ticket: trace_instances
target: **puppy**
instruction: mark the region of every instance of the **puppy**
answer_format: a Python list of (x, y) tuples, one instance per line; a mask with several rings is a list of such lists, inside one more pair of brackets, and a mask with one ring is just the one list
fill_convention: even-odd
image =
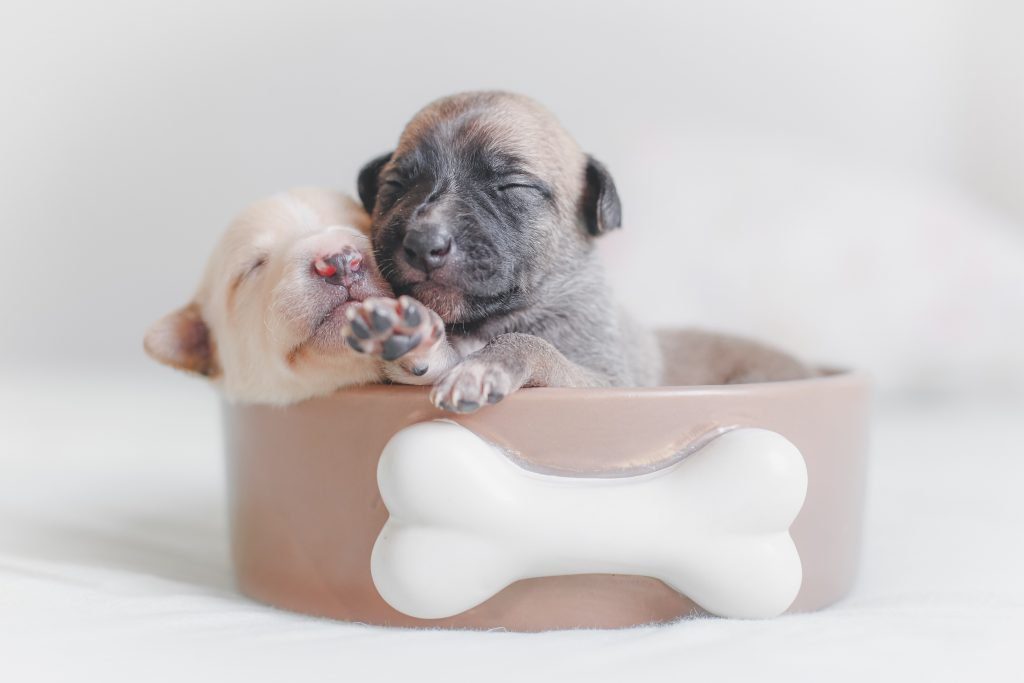
[[(781, 379), (806, 372), (798, 363), (752, 343), (694, 333), (668, 333), (661, 340), (631, 322), (615, 308), (594, 248), (594, 240), (621, 225), (621, 205), (612, 177), (602, 164), (584, 152), (549, 112), (526, 97), (500, 92), (473, 92), (435, 100), (415, 115), (402, 133), (395, 150), (368, 163), (358, 175), (359, 198), (372, 217), (371, 238), (379, 268), (397, 294), (412, 296), (437, 312), (445, 322), (451, 343), (437, 346), (420, 381), (436, 381), (430, 397), (436, 406), (455, 412), (472, 412), (524, 386), (647, 386), (674, 379), (662, 373), (663, 347), (677, 360), (714, 371), (681, 373), (707, 380), (744, 381), (749, 377)], [(385, 328), (373, 341), (378, 349), (391, 332)], [(754, 376), (742, 369), (750, 362), (757, 366)], [(748, 361), (747, 352), (756, 347), (758, 358)], [(374, 352), (357, 340), (354, 348)]]
[[(443, 325), (437, 316), (409, 298), (391, 299), (391, 291), (377, 270), (368, 238), (369, 218), (356, 201), (338, 193), (320, 189), (298, 189), (257, 202), (241, 213), (222, 236), (209, 260), (198, 291), (190, 303), (159, 320), (145, 335), (144, 349), (159, 362), (210, 378), (231, 401), (286, 404), (325, 394), (343, 386), (380, 381), (391, 372), (400, 377), (414, 377), (443, 335)], [(372, 355), (356, 354), (345, 341), (342, 329), (356, 318), (345, 313), (364, 302), (371, 302), (379, 317), (386, 316), (394, 337), (416, 338), (416, 344), (403, 344), (401, 361), (386, 362), (384, 348)]]

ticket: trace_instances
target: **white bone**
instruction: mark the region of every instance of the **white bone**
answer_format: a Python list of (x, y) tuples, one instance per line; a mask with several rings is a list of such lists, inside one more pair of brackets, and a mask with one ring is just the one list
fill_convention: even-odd
[(374, 546), (370, 567), (378, 592), (395, 609), (418, 618), (440, 618), (458, 614), (485, 601), (511, 583), (524, 578), (585, 573), (633, 574), (658, 578), (714, 615), (760, 619), (783, 613), (794, 600), (802, 580), (801, 561), (787, 530), (804, 502), (807, 475), (803, 458), (795, 446), (776, 432), (742, 427), (725, 433), (684, 459), (654, 473), (618, 478), (566, 477), (541, 474), (518, 467), (502, 451), (463, 427), (445, 420), (416, 424), (397, 433), (384, 448), (378, 467), (379, 490), (390, 515)]

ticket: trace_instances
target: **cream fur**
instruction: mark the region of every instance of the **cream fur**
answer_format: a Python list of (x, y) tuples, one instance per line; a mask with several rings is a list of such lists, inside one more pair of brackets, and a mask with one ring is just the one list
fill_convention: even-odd
[[(179, 368), (206, 374), (231, 401), (285, 404), (325, 394), (343, 386), (378, 381), (383, 375), (381, 361), (355, 352), (346, 346), (342, 332), (345, 320), (340, 304), (373, 296), (391, 296), (391, 291), (379, 276), (367, 236), (369, 219), (360, 206), (345, 195), (324, 189), (295, 189), (258, 202), (245, 209), (230, 225), (212, 253), (193, 302), (156, 323), (146, 335), (146, 349), (156, 360)], [(345, 245), (354, 246), (364, 254), (363, 276), (347, 288), (327, 284), (310, 269), (316, 257), (337, 252)], [(210, 342), (197, 347), (188, 342), (199, 334), (194, 325), (204, 323)]]

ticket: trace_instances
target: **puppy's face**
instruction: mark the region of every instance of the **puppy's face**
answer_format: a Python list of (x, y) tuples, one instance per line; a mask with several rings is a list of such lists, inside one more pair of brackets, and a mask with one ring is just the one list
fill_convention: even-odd
[(372, 216), (373, 245), (381, 270), (398, 294), (410, 294), (438, 312), (446, 322), (467, 324), (532, 305), (545, 275), (578, 260), (592, 237), (620, 225), (620, 208), (612, 179), (600, 164), (583, 154), (549, 112), (527, 98), (503, 93), (471, 93), (438, 100), (417, 114), (404, 131), (395, 151), (366, 164), (359, 177), (360, 198)]
[(296, 190), (249, 206), (230, 226), (214, 250), (194, 301), (160, 320), (146, 335), (146, 350), (160, 362), (205, 375), (221, 385), (229, 399), (283, 404), (326, 393), (344, 385), (376, 380), (379, 370), (373, 361), (350, 350), (341, 335), (345, 308), (370, 296), (387, 296), (391, 292), (378, 274), (367, 237), (368, 217), (354, 202), (338, 194), (320, 190)]

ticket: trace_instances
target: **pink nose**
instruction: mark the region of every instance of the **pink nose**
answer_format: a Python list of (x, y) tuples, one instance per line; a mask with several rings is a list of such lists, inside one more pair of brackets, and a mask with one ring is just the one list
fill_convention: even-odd
[(347, 245), (338, 252), (316, 258), (313, 263), (313, 269), (317, 274), (331, 284), (349, 284), (354, 276), (360, 272), (363, 256), (360, 251), (354, 247)]

